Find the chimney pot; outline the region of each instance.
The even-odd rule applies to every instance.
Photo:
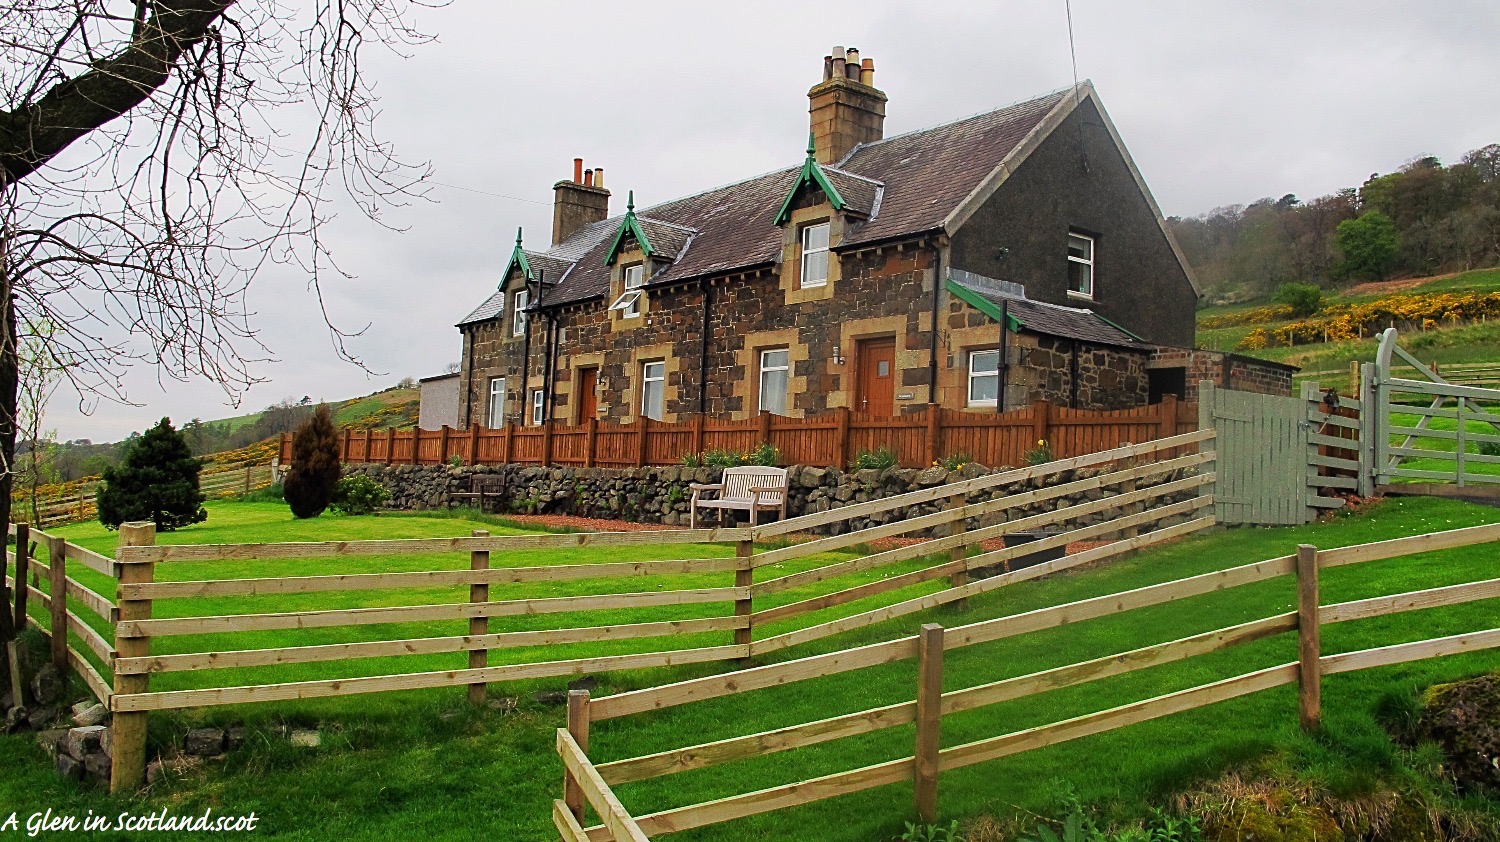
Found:
[[[561,243],[585,226],[602,221],[608,217],[609,192],[603,188],[603,168],[584,170],[582,158],[575,158],[573,178],[559,181],[554,185],[554,206],[552,236],[552,246]]]
[[[825,78],[809,91],[810,104],[809,108],[815,160],[827,164],[840,160],[854,147],[882,139],[887,97],[874,87],[874,61],[860,56],[858,48],[835,47],[830,56],[825,57]]]

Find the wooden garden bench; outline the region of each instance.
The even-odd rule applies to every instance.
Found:
[[[470,476],[469,490],[465,492],[449,492],[449,500],[475,500],[481,511],[486,511],[486,501],[494,501],[488,510],[493,511],[497,502],[504,497],[505,487],[505,481],[503,475],[487,474],[475,474]]]
[[[690,511],[690,528],[696,528],[697,509],[743,510],[750,512],[750,526],[758,525],[758,513],[762,510],[776,510],[783,520],[786,516],[787,469],[755,466],[724,468],[721,482],[717,484],[691,483],[692,497]],[[713,499],[703,499],[704,492],[717,492]]]

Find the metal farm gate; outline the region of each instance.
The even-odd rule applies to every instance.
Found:
[[[1377,435],[1371,437],[1376,449],[1371,461],[1374,482],[1382,486],[1405,480],[1423,480],[1454,484],[1460,488],[1472,483],[1500,483],[1500,390],[1453,384],[1399,345],[1394,327],[1384,332],[1375,363],[1362,366],[1362,391],[1368,404],[1373,406]],[[1408,365],[1415,376],[1402,377]]]

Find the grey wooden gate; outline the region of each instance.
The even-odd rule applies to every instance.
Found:
[[[1344,499],[1323,494],[1323,488],[1353,489],[1357,481],[1351,476],[1320,476],[1319,467],[1330,469],[1322,473],[1347,470],[1351,474],[1358,463],[1331,455],[1358,448],[1357,441],[1329,436],[1330,424],[1357,429],[1360,421],[1332,417],[1314,383],[1298,398],[1225,390],[1206,380],[1200,384],[1199,399],[1200,430],[1212,426],[1216,431],[1216,518],[1223,524],[1295,525],[1313,521],[1320,509],[1341,507]],[[1328,399],[1345,410],[1358,409],[1358,402],[1335,397]]]

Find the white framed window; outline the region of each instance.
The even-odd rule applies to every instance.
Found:
[[[779,415],[785,415],[787,411],[790,367],[789,350],[785,348],[762,350],[760,356],[759,410]]]
[[[1072,232],[1068,233],[1068,293],[1073,296],[1089,298],[1094,297],[1094,254],[1095,240],[1092,236]]]
[[[613,311],[619,311],[624,318],[634,318],[640,315],[640,303],[643,293],[641,289],[644,282],[644,264],[635,264],[623,267],[624,293],[608,308]]]
[[[529,301],[529,291],[524,289],[514,293],[513,305],[514,311],[512,337],[520,337],[525,335],[528,317],[525,311]]]
[[[806,226],[802,229],[801,242],[801,255],[799,285],[803,288],[826,286],[829,273],[829,240],[830,224],[825,222]]]
[[[537,389],[532,391],[532,421],[533,425],[541,425],[544,419],[545,397],[545,391],[541,389]]]
[[[999,392],[999,350],[970,351],[968,370],[968,407],[997,407]]]
[[[641,413],[643,417],[659,421],[664,419],[665,384],[665,364],[662,360],[643,363],[642,368]]]
[[[496,377],[489,380],[487,427],[494,429],[504,426],[505,420],[505,402],[506,394],[505,377]]]

